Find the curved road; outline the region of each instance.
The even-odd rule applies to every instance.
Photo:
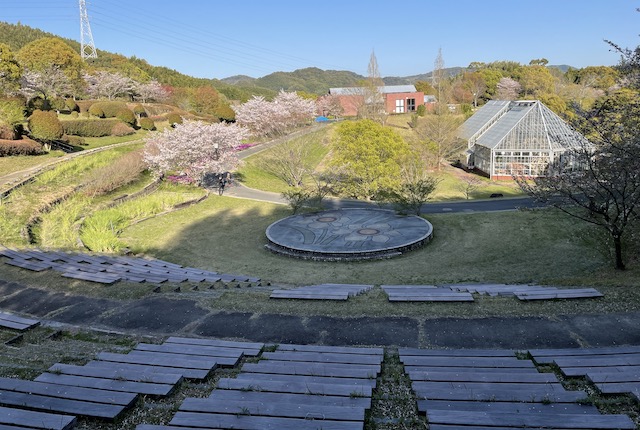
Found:
[[[429,214],[446,213],[462,213],[485,212],[510,211],[525,208],[530,209],[542,206],[529,197],[519,197],[517,198],[498,198],[482,200],[457,201],[447,202],[427,203],[422,207],[421,212]],[[234,185],[225,189],[225,195],[232,197],[248,199],[279,204],[287,204],[286,200],[278,193],[263,191],[250,188],[238,183],[234,183]],[[377,203],[358,200],[327,198],[323,203],[325,208],[329,209],[352,208],[372,207],[376,208],[380,207]]]

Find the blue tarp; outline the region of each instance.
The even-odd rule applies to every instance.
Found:
[[[315,118],[315,122],[328,122],[330,121],[327,117],[323,116],[319,116]]]

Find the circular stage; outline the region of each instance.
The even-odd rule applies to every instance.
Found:
[[[433,227],[429,222],[419,216],[401,216],[390,210],[376,209],[341,209],[289,216],[270,225],[265,232],[269,241],[266,247],[273,252],[291,257],[324,261],[346,261],[391,258],[413,249],[421,247],[433,237]]]

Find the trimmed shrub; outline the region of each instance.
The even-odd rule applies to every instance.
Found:
[[[63,127],[55,112],[49,111],[44,111],[36,110],[29,118],[28,123],[28,127],[31,134],[36,139],[44,141],[52,141],[60,139],[64,133]]]
[[[64,130],[67,135],[72,135],[86,137],[101,137],[110,135],[115,124],[122,124],[118,119],[106,119],[102,120],[96,119],[80,119],[78,120],[71,120],[63,121],[62,123]]]
[[[144,117],[139,120],[139,125],[142,129],[147,130],[154,130],[156,129],[154,121],[150,118]]]
[[[116,136],[125,136],[133,134],[135,134],[135,129],[134,129],[126,124],[121,122],[117,122],[113,127],[111,131],[111,135]]]
[[[9,125],[0,125],[0,140],[13,140],[17,139],[18,136],[14,127]]]
[[[88,112],[90,108],[95,102],[96,101],[90,100],[78,100],[80,101],[76,101],[76,103],[78,107],[80,113],[84,113]]]
[[[122,121],[132,127],[136,126],[136,117],[133,111],[127,108],[124,108],[117,112],[116,118]]]
[[[75,100],[69,98],[65,100],[65,105],[67,110],[71,112],[77,112],[80,110],[79,106],[76,102]]]
[[[53,99],[50,101],[50,105],[52,109],[57,111],[59,112],[65,110],[66,106],[65,100],[62,98],[58,97],[58,98]]]
[[[79,117],[79,113],[76,111],[71,111],[70,115],[72,119],[73,118],[77,118]]]
[[[169,113],[166,118],[172,128],[175,124],[181,124],[183,123],[183,119],[182,118],[179,114],[175,113]]]
[[[71,144],[69,145],[78,146],[82,146],[86,145],[86,143],[85,139],[79,136],[68,135],[64,135],[62,139],[65,142]]]
[[[113,118],[117,117],[118,112],[123,109],[127,109],[126,103],[118,101],[104,101],[102,102],[97,102],[92,105],[92,109],[95,106],[100,108],[103,112],[105,118]]]
[[[218,116],[220,120],[228,122],[232,122],[235,121],[235,112],[231,107],[227,105],[224,105],[219,107],[216,111],[216,115]]]
[[[133,111],[135,115],[136,115],[140,118],[145,117],[147,116],[145,108],[140,104],[138,104],[133,107]]]
[[[426,106],[423,104],[421,104],[417,106],[416,114],[417,112],[418,116],[425,116],[426,112]]]
[[[99,118],[105,118],[105,114],[102,108],[96,103],[97,104],[92,104],[89,108],[88,112],[92,115]]]
[[[30,155],[39,155],[44,153],[43,146],[39,143],[29,139],[24,139],[20,140],[0,140],[0,157],[5,156]]]

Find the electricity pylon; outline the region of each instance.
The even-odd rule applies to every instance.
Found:
[[[81,56],[83,60],[90,58],[97,58],[97,53],[94,42],[89,22],[86,6],[86,0],[79,0],[80,17],[81,39]]]

